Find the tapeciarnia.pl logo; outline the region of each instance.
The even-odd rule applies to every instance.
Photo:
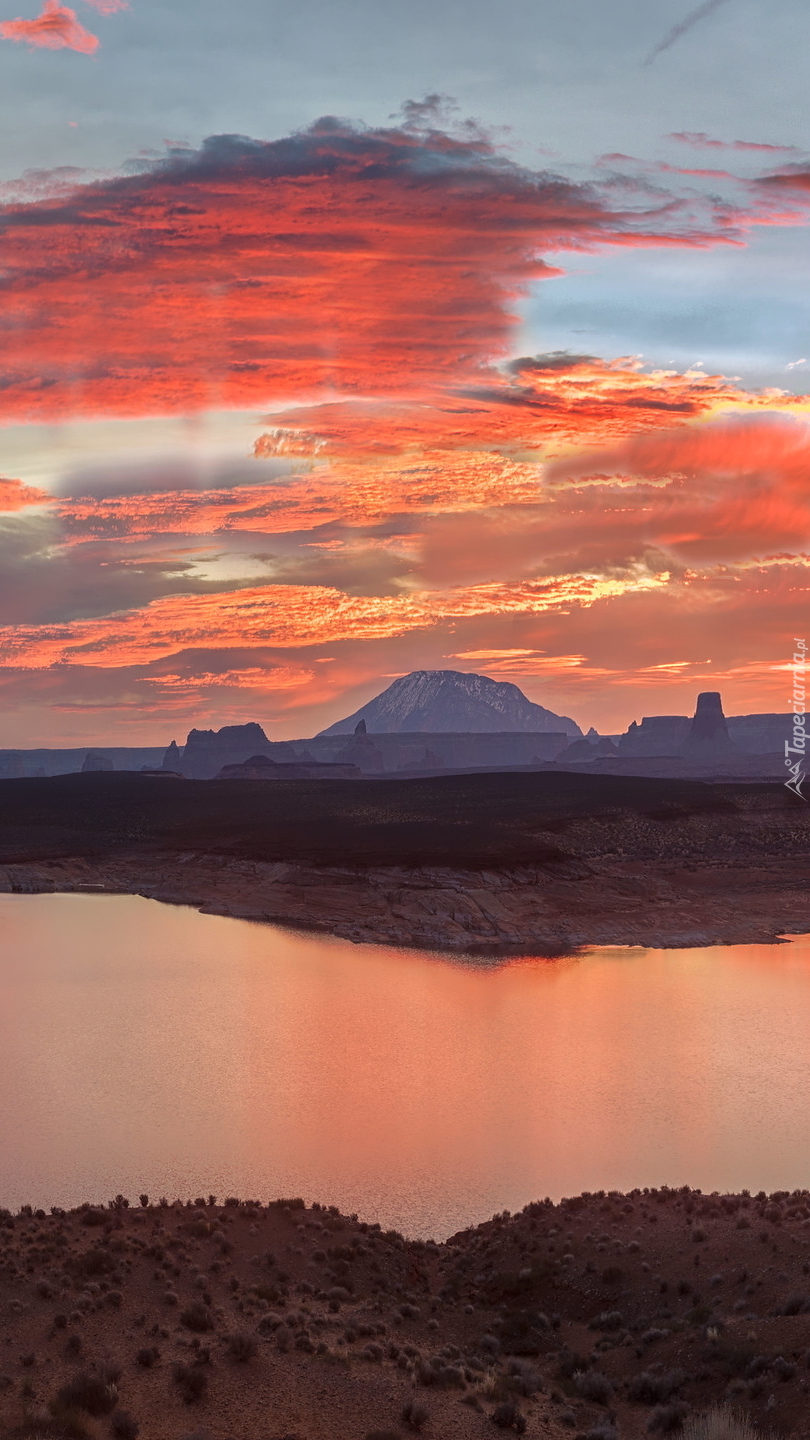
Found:
[[[805,639],[794,638],[794,652],[792,661],[793,689],[793,699],[792,703],[793,719],[792,741],[785,740],[785,764],[790,772],[790,777],[784,784],[804,801],[808,798],[802,794],[801,786],[806,777],[805,765],[806,751],[806,689],[805,680],[807,664],[807,643]]]

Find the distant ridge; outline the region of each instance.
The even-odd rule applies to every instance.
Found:
[[[516,685],[480,675],[450,670],[412,672],[396,680],[384,691],[351,715],[320,732],[323,736],[352,734],[363,721],[368,734],[417,733],[562,732],[576,739],[583,734],[576,722],[530,701]]]

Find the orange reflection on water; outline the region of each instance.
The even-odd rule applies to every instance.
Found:
[[[810,1146],[805,1124],[810,1095],[810,936],[785,945],[674,951],[596,949],[581,957],[486,965],[365,947],[165,907],[134,897],[0,897],[0,1129],[6,1162],[4,1203],[69,1203],[116,1194],[302,1194],[416,1234],[442,1234],[542,1196],[667,1183],[722,1189],[790,1188],[806,1183]]]

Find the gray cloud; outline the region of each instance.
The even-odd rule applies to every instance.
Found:
[[[644,62],[645,67],[652,64],[656,57],[667,50],[711,13],[725,4],[727,0],[704,0],[704,2],[680,22],[671,28],[660,43],[651,51]]]
[[[257,465],[255,458],[179,455],[170,453],[131,460],[124,454],[99,462],[87,463],[67,470],[54,487],[54,493],[60,497],[69,498],[119,496],[180,491],[224,489],[240,486],[265,484],[271,479],[289,474],[296,468],[295,464],[283,459],[268,459]]]
[[[182,538],[168,551],[150,556],[144,547],[115,547],[99,541],[63,547],[58,523],[50,516],[22,514],[0,519],[0,625],[32,625],[64,622],[138,608],[166,595],[215,593],[237,588],[246,581],[207,580],[194,573],[198,557],[182,552]]]

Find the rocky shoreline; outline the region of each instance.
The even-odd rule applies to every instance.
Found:
[[[703,858],[687,860],[571,856],[541,864],[475,870],[448,866],[403,867],[315,866],[187,853],[120,855],[104,860],[79,857],[0,865],[0,893],[73,892],[140,895],[166,903],[191,906],[205,913],[316,931],[355,942],[484,955],[569,953],[596,944],[681,948],[722,944],[774,943],[786,934],[810,933],[810,889],[807,864],[790,867],[776,858],[710,864]]]

